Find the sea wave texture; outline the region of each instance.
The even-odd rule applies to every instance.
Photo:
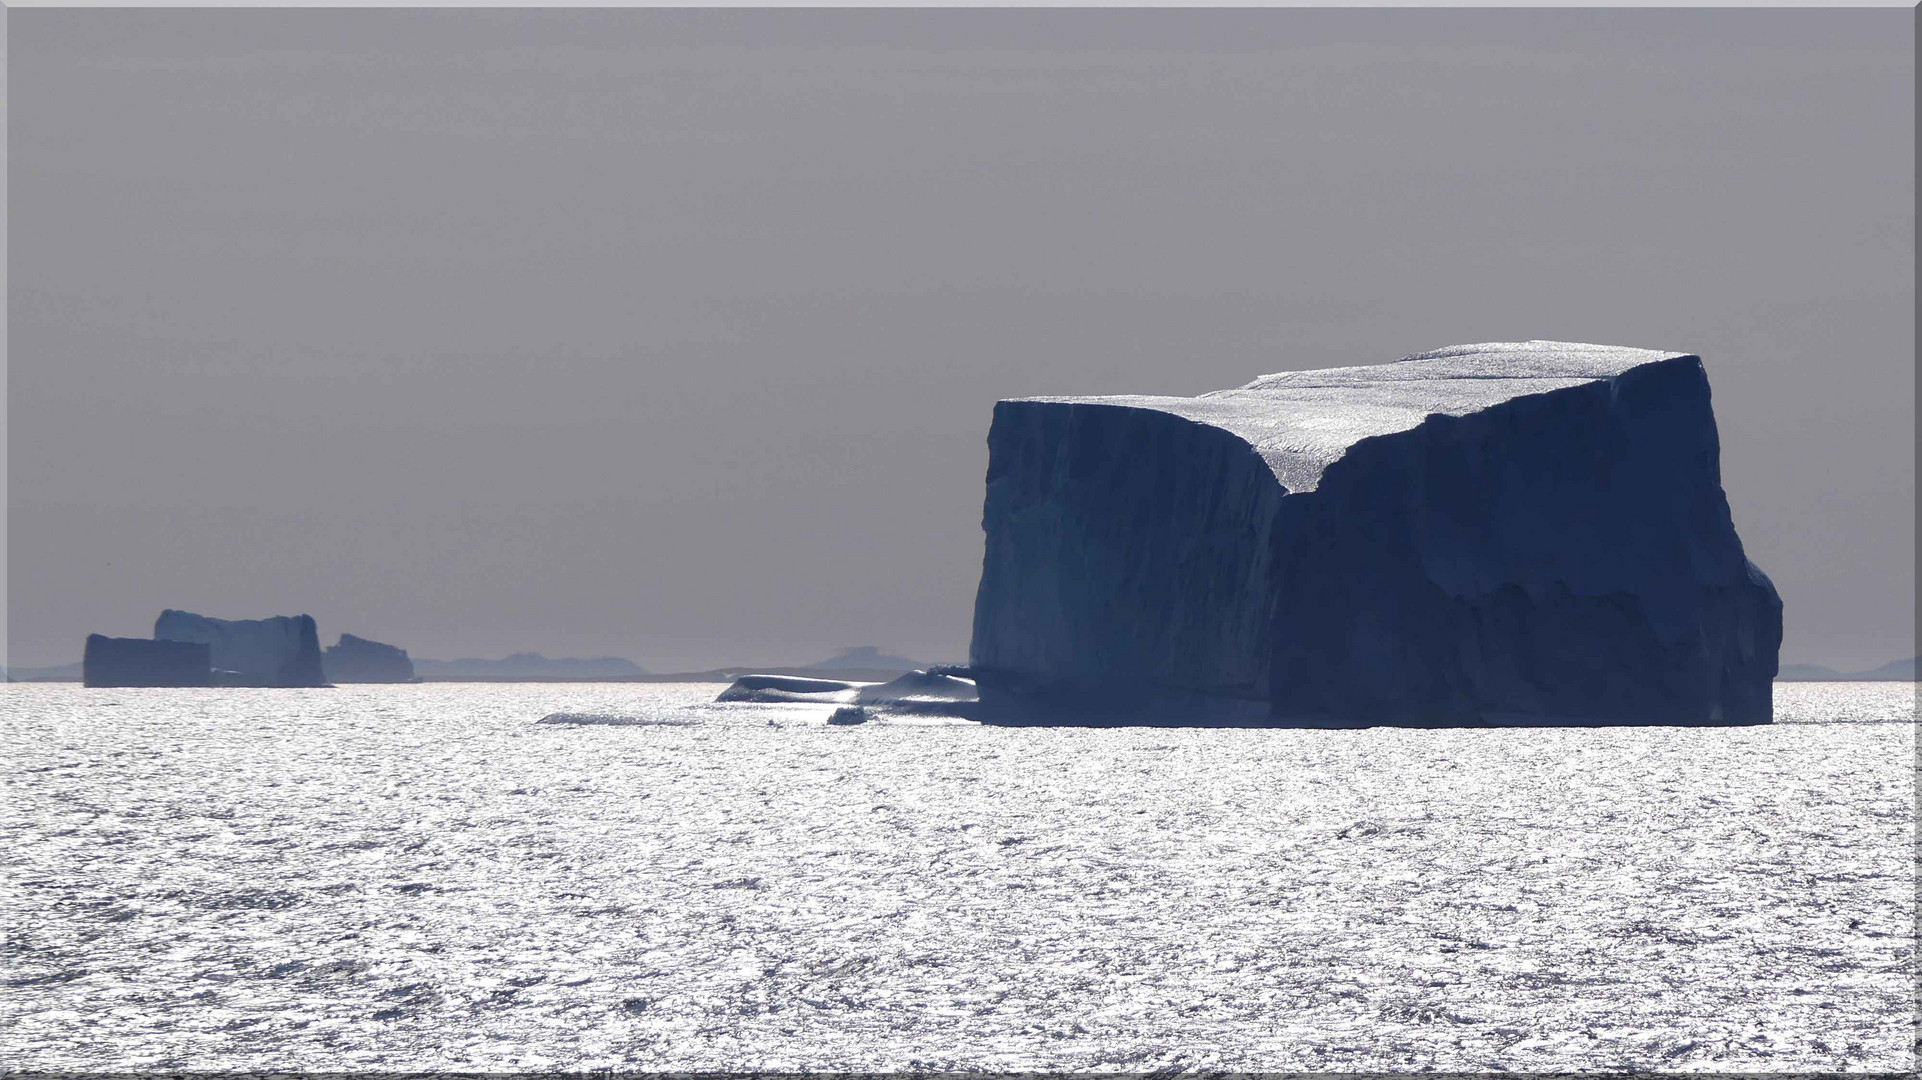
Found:
[[[1913,1068],[1915,683],[1777,685],[1774,727],[1526,730],[1010,729],[924,721],[827,726],[827,707],[712,704],[718,684],[438,684],[299,690],[98,689],[21,683],[4,689],[5,994],[0,994],[0,1059],[25,1070],[955,1069],[1344,1071],[1650,1069],[1692,1071],[1903,1070]],[[556,712],[690,723],[537,724]]]

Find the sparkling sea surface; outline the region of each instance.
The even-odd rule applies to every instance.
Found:
[[[998,728],[931,722],[829,727],[819,706],[710,705],[720,684],[434,684],[307,690],[87,690],[75,685],[17,684],[4,688],[4,988],[0,990],[0,1060],[10,1069],[1020,1069],[1893,1071],[1914,1066],[1916,683],[1778,683],[1774,727],[1332,731],[1138,728]],[[562,710],[661,721],[634,725],[535,724]]]

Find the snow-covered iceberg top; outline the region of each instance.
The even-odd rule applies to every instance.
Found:
[[[1325,469],[1361,439],[1407,431],[1434,415],[1464,416],[1522,397],[1612,379],[1642,365],[1665,361],[1701,364],[1692,354],[1616,346],[1533,340],[1462,345],[1421,353],[1387,364],[1284,372],[1262,376],[1241,387],[1190,397],[1139,395],[1029,397],[1017,401],[1116,406],[1159,411],[1230,433],[1256,449],[1288,493],[1314,491]]]

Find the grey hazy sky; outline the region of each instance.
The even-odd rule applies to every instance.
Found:
[[[1277,370],[1375,362],[1451,343],[1540,337],[1683,349],[1704,355],[1716,395],[1726,484],[1743,541],[1787,601],[1785,658],[1866,667],[1914,651],[1914,14],[1909,11],[556,12],[16,10],[10,14],[10,641],[15,664],[70,662],[87,631],[144,635],[165,605],[234,618],[296,612],[430,656],[619,653],[656,669],[810,659],[864,641],[928,660],[964,659],[979,558],[986,429],[995,398],[1044,393],[1201,393]]]

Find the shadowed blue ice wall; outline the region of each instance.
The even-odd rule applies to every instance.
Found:
[[[1038,399],[1000,404],[990,435],[986,554],[971,651],[985,700],[1023,698],[1103,709],[1218,709],[1228,702],[1261,703],[1276,720],[1328,723],[1768,722],[1782,607],[1766,577],[1745,558],[1720,485],[1718,441],[1702,362],[1692,355],[1545,342],[1460,347],[1375,367],[1289,373],[1205,398]]]

